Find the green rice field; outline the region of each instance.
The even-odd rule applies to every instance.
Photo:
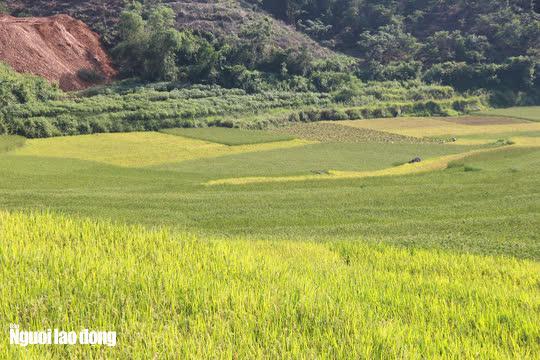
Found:
[[[481,115],[509,117],[510,117],[528,120],[535,121],[540,121],[540,106],[530,106],[528,107],[518,107],[499,109],[493,109],[488,111],[484,111],[479,114]]]
[[[217,127],[213,127],[209,128],[179,128],[162,130],[163,133],[202,140],[231,146],[240,145],[265,143],[289,140],[293,140],[293,137],[289,135],[280,135],[266,131],[260,130],[247,130],[227,128]]]

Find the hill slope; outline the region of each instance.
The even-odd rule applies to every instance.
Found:
[[[0,14],[0,60],[7,63],[18,72],[29,73],[42,76],[53,82],[58,83],[63,90],[77,90],[85,88],[92,84],[79,78],[79,71],[84,69],[94,71],[102,75],[104,80],[108,80],[115,76],[116,72],[111,65],[111,61],[101,45],[98,35],[92,31],[82,22],[64,14],[45,18],[17,18]]]
[[[248,24],[265,18],[270,19],[273,29],[273,41],[282,48],[295,48],[306,47],[314,55],[322,57],[332,54],[330,50],[320,45],[315,41],[282,22],[267,15],[263,11],[255,10],[237,1],[222,2],[217,0],[185,0],[181,1],[161,1],[172,7],[177,15],[177,29],[191,29],[197,32],[209,33],[219,37],[238,33],[241,27]],[[102,36],[102,40],[108,45],[112,45],[115,40],[115,25],[125,4],[124,0],[112,0],[105,2],[100,0],[78,1],[80,0],[54,1],[7,0],[6,3],[14,15],[48,16],[58,14],[67,14],[83,21]]]

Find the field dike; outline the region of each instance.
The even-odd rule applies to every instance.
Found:
[[[417,359],[430,358],[504,358],[537,359],[540,354],[540,299],[538,295],[540,263],[503,256],[486,256],[368,244],[358,240],[329,242],[244,240],[199,238],[188,234],[65,216],[51,213],[0,212],[0,313],[5,324],[17,324],[22,330],[35,331],[50,329],[74,330],[91,329],[117,332],[117,346],[10,346],[7,334],[0,343],[0,359],[101,358],[127,359],[150,358],[214,358],[217,353],[226,358],[253,359],[284,358],[329,358],[336,359],[403,358]]]
[[[540,146],[540,142],[538,138],[519,137],[513,138],[514,144],[506,146],[483,149],[479,149],[459,154],[448,155],[432,159],[428,159],[418,163],[409,164],[409,163],[394,167],[372,171],[346,171],[330,170],[323,174],[275,177],[251,177],[220,179],[209,181],[205,184],[210,186],[223,185],[242,185],[262,183],[297,182],[303,181],[318,180],[356,179],[361,178],[389,176],[397,176],[423,173],[446,169],[449,163],[467,158],[475,155],[499,151],[505,151],[512,148],[519,147],[536,147]]]

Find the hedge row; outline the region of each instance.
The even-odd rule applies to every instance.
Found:
[[[296,122],[334,121],[345,120],[355,120],[379,118],[388,118],[404,116],[455,116],[481,110],[484,106],[484,99],[480,97],[471,97],[469,98],[459,98],[447,100],[399,103],[382,103],[378,105],[373,105],[357,107],[343,107],[315,108],[305,109],[298,111],[293,111],[287,114],[273,117],[258,117],[255,119],[246,118],[238,119],[225,119],[221,121],[214,121],[214,125],[221,126],[254,128],[261,129],[273,126],[280,126],[287,123]]]

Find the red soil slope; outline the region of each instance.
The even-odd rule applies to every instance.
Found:
[[[78,72],[83,69],[95,71],[103,76],[103,81],[108,81],[116,75],[110,59],[102,47],[98,35],[90,30],[86,24],[67,15],[60,15],[38,18],[17,18],[5,15],[0,15],[0,61],[7,63],[16,71],[38,75],[58,84],[64,90],[69,91],[83,89],[93,85],[79,78]]]

